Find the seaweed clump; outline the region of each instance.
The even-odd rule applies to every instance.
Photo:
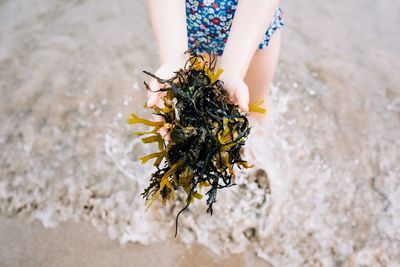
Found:
[[[245,168],[253,167],[247,161],[243,160],[240,152],[250,132],[249,122],[247,118],[248,113],[241,113],[237,105],[230,103],[222,82],[218,78],[223,70],[219,69],[215,71],[216,55],[209,55],[210,60],[206,61],[202,55],[196,55],[193,50],[188,50],[189,58],[184,67],[175,72],[173,77],[169,79],[162,79],[149,72],[143,72],[156,79],[159,83],[165,85],[159,91],[165,92],[162,98],[164,105],[161,109],[158,105],[153,107],[153,114],[161,116],[164,121],[152,121],[140,118],[132,113],[127,123],[132,124],[142,123],[154,129],[147,132],[136,132],[137,135],[148,135],[142,138],[143,143],[157,143],[159,151],[139,158],[143,164],[155,158],[154,166],[158,169],[151,176],[149,185],[141,194],[147,202],[147,208],[159,198],[165,206],[167,200],[176,200],[176,191],[182,189],[186,194],[186,205],[176,216],[176,237],[179,214],[184,210],[196,199],[202,199],[203,195],[199,192],[204,187],[208,188],[206,193],[207,213],[213,214],[213,205],[216,201],[218,190],[235,185],[235,176],[234,167]],[[265,113],[264,109],[259,106],[262,102],[248,106],[250,111]],[[158,131],[162,128],[168,129],[169,141],[164,140]],[[146,90],[151,90],[145,81]]]

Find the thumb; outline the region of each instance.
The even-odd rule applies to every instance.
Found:
[[[243,112],[247,112],[249,109],[248,104],[249,106],[249,93],[248,86],[243,82],[241,82],[238,86],[236,91],[236,95],[238,102],[239,107]]]

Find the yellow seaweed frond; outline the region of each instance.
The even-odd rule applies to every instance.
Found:
[[[142,164],[144,164],[151,159],[154,158],[164,157],[165,153],[165,151],[159,151],[161,152],[157,152],[149,154],[145,156],[140,157],[139,160],[140,160]]]
[[[194,198],[199,199],[199,200],[203,198],[203,195],[197,192],[195,192],[193,196]]]
[[[223,70],[224,69],[218,68],[218,69],[216,73],[214,74],[207,66],[206,71],[207,75],[210,79],[210,83],[213,84],[217,81],[220,75],[222,74]]]
[[[197,199],[201,200],[203,197],[203,195],[197,192],[195,192],[190,195],[188,195],[187,202],[193,203],[195,199]]]
[[[166,154],[166,151],[162,150],[164,151],[159,151],[164,153],[160,153],[155,162],[153,165],[157,167],[161,164],[162,161]]]
[[[183,186],[182,184],[182,187],[187,194],[189,195],[190,191],[190,186],[188,184],[184,184]]]
[[[168,95],[165,95],[164,97],[163,95],[163,99],[168,101],[164,101],[164,106],[165,107],[161,108],[157,106],[154,106],[152,107],[154,112],[153,113],[153,114],[158,115],[161,113],[167,113],[171,111],[171,108],[167,106],[166,105],[169,100]]]
[[[250,168],[254,167],[254,164],[249,164],[251,163],[244,161],[246,162],[237,162],[235,163],[239,166],[243,166],[245,168]]]
[[[265,114],[267,110],[266,109],[261,107],[261,106],[264,102],[264,100],[262,99],[259,100],[253,103],[249,104],[249,111],[252,112],[257,112],[263,114]]]
[[[204,187],[210,186],[210,185],[208,181],[203,181],[205,182],[200,182],[199,185],[199,190],[203,189],[201,188]]]
[[[168,179],[172,174],[184,164],[183,160],[176,162],[166,173],[165,173],[161,179],[160,186],[158,190],[152,196],[147,202],[145,211],[147,211],[152,204],[153,204],[156,199],[158,199],[161,193],[165,186],[167,186],[171,191],[172,198],[175,200],[176,199],[175,190],[171,183]],[[163,204],[165,205],[165,200],[163,200]]]
[[[145,137],[141,139],[144,144],[145,142],[145,144],[157,142],[159,150],[164,150],[164,140],[160,134],[158,133],[156,134],[151,136]],[[150,133],[154,131],[154,130],[150,132],[146,132],[146,133]],[[167,123],[166,125],[168,125]],[[157,130],[158,132],[158,129]]]
[[[238,140],[238,141],[227,144],[222,146],[221,151],[225,151],[236,145],[240,140]]]
[[[150,131],[144,132],[145,131],[141,131],[133,132],[134,135],[142,136],[141,135],[153,134],[157,133],[157,131],[161,128],[159,127],[154,127],[154,129]]]
[[[231,140],[230,131],[230,130],[228,126],[229,120],[228,118],[223,118],[223,130],[218,132],[218,139],[222,145],[230,141]]]
[[[160,184],[160,188],[159,191],[161,192],[162,189],[166,186],[171,190],[171,194],[174,201],[176,199],[175,192],[175,190],[171,183],[168,179],[168,178],[167,176],[164,180],[164,177]],[[164,206],[165,205],[165,201],[163,201]]]
[[[138,117],[136,114],[132,113],[131,114],[131,118],[128,119],[128,123],[131,124],[135,124],[140,123],[148,126],[157,127],[163,127],[161,126],[165,123],[162,121],[152,121]]]
[[[186,186],[184,185],[189,185],[193,177],[193,171],[188,167],[187,167],[181,172],[179,181],[179,185]]]
[[[169,107],[165,106],[164,106],[162,110],[163,113],[167,113],[171,111],[171,109]]]
[[[141,139],[143,143],[150,143],[163,141],[163,140],[160,134],[155,134],[157,135],[153,135],[151,136],[145,137]]]
[[[204,66],[204,61],[201,57],[197,56],[198,57],[194,57],[190,59],[191,64],[194,69],[197,70],[202,70]]]
[[[225,151],[234,146],[238,144],[237,143],[241,140],[237,140],[236,142],[229,143],[232,141],[231,131],[235,130],[235,128],[231,129],[229,127],[229,120],[228,118],[224,118],[223,121],[223,130],[218,132],[218,139],[220,142],[222,146],[221,151]],[[237,133],[238,132],[234,131],[233,136],[233,138],[237,138]]]
[[[187,198],[186,201],[192,203],[193,203],[194,199],[195,198],[201,200],[203,197],[203,195],[197,192],[197,191],[191,194],[190,191],[190,186],[188,185],[184,185],[186,186],[182,186],[184,190],[187,194]]]
[[[179,161],[173,165],[172,166],[163,176],[160,183],[160,187],[159,191],[160,191],[166,186],[172,190],[174,190],[172,185],[168,179],[173,173],[183,165],[185,161],[183,160],[181,160]]]

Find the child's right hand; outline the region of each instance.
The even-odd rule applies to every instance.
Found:
[[[166,94],[163,92],[159,92],[160,89],[165,87],[167,85],[161,84],[154,78],[151,78],[150,82],[149,83],[150,90],[147,91],[147,95],[148,99],[147,103],[147,107],[151,108],[155,105],[160,107],[161,109],[163,106],[163,102],[161,98],[161,97]],[[174,72],[177,71],[181,68],[182,68],[184,63],[179,62],[177,63],[165,63],[160,66],[154,74],[156,76],[162,79],[168,79],[174,76]]]
[[[158,90],[167,86],[159,83],[155,78],[151,78],[149,84],[150,90],[147,91],[148,100],[147,103],[147,107],[152,108],[153,106],[157,106],[163,108],[164,106],[162,98],[165,94],[165,92],[159,92]],[[183,67],[186,62],[186,59],[183,59],[176,62],[171,62],[162,64],[157,70],[154,75],[162,79],[168,79],[174,76],[174,72],[178,71],[179,69]],[[158,132],[166,141],[170,140],[168,125],[163,126]],[[164,121],[163,117],[157,115],[153,115],[153,119],[156,121]]]

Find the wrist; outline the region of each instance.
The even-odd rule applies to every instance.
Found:
[[[184,65],[188,59],[187,55],[183,53],[182,54],[178,54],[174,56],[172,55],[167,56],[169,57],[160,57],[160,65],[163,66],[167,66],[171,68],[177,68],[175,69],[183,68],[184,66]]]
[[[234,76],[239,77],[242,79],[244,79],[246,73],[246,69],[237,62],[231,62],[228,58],[224,58],[222,57],[218,64],[217,62],[217,68],[215,69],[221,68],[223,71],[224,76],[226,75],[230,76]]]

